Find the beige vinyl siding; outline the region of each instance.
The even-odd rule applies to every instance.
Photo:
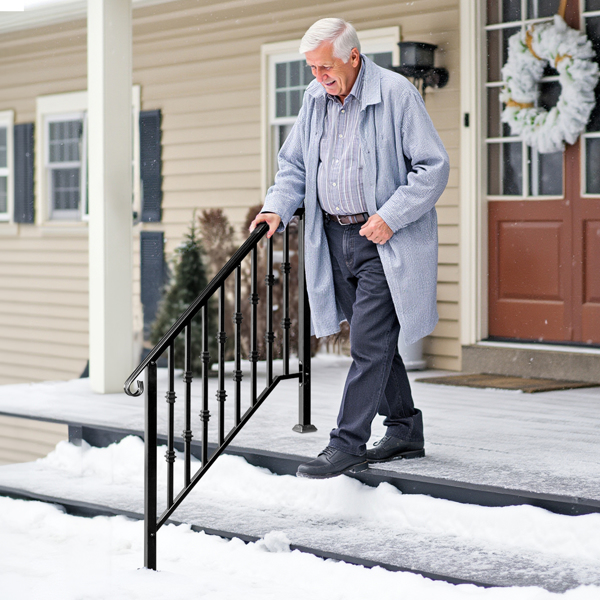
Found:
[[[88,357],[88,253],[87,226],[83,224],[67,224],[63,226],[53,223],[45,227],[7,224],[0,231],[0,384],[34,381],[71,379],[79,376],[85,367]],[[74,22],[0,35],[0,76],[3,82],[0,92],[0,105],[15,110],[15,123],[36,122],[36,98],[41,95],[84,90],[86,86],[86,38],[85,19]],[[28,460],[46,454],[59,438],[42,450],[28,451],[25,447],[35,447],[41,430],[60,431],[64,439],[66,428],[53,425],[34,426],[35,421],[17,420],[20,434],[28,430],[31,441],[24,440],[24,454],[19,458],[14,452],[9,456],[5,447],[10,431],[3,423],[0,429],[1,460]]]
[[[46,455],[53,450],[60,441],[68,439],[68,425],[11,417],[0,415],[0,465],[12,463],[33,461]]]
[[[83,226],[64,233],[55,229],[50,232],[52,236],[43,235],[40,227],[22,225],[17,235],[0,237],[0,370],[0,383],[65,379],[79,376],[86,365],[88,353],[88,290],[87,227]]]
[[[441,320],[433,335],[426,340],[425,349],[431,367],[460,369],[460,346],[458,338],[458,277],[459,59],[459,0],[416,0],[408,4],[389,0],[347,0],[334,4],[318,1],[275,0],[232,2],[182,0],[135,9],[133,23],[133,83],[141,86],[141,110],[162,109],[163,224],[139,224],[134,234],[134,304],[139,307],[139,230],[164,230],[168,258],[186,233],[195,208],[223,207],[238,232],[249,207],[261,203],[261,86],[260,45],[300,38],[308,26],[321,16],[336,15],[352,21],[359,30],[400,25],[403,39],[438,43],[437,61],[450,70],[450,82],[444,90],[427,90],[427,107],[451,157],[450,184],[438,204],[440,237],[438,303]],[[5,236],[0,231],[0,356],[7,359],[0,368],[0,383],[78,377],[87,360],[87,239],[45,227],[8,225]],[[16,123],[35,121],[36,96],[86,89],[86,27],[85,18],[70,22],[0,35],[0,110],[14,109]]]

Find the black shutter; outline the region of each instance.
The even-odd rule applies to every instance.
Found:
[[[25,123],[14,125],[14,221],[20,223],[34,223],[34,123]]]
[[[141,248],[141,300],[143,308],[144,336],[148,337],[151,326],[155,318],[161,297],[162,288],[164,283],[164,241],[163,232],[147,232],[143,231],[140,238]]]
[[[162,187],[161,164],[161,110],[141,111],[139,120],[140,128],[140,169],[142,184],[142,201],[141,222],[161,222]]]

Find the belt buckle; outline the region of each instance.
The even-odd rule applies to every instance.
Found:
[[[343,223],[341,220],[340,216],[336,214],[337,215],[334,215],[340,225],[345,226],[351,223]]]

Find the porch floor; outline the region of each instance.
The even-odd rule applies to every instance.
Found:
[[[390,487],[367,488],[345,477],[318,482],[274,476],[258,471],[237,457],[225,456],[207,475],[214,483],[202,482],[174,514],[174,520],[252,540],[274,530],[284,532],[296,547],[303,547],[321,556],[334,556],[365,564],[382,564],[394,569],[411,570],[455,582],[470,581],[486,585],[535,585],[558,592],[584,585],[600,585],[600,556],[593,548],[565,557],[559,541],[538,545],[537,533],[566,530],[580,518],[555,515],[530,506],[481,509],[420,496],[399,494]],[[410,481],[476,490],[488,489],[493,497],[505,494],[570,498],[571,506],[584,505],[587,512],[600,512],[600,389],[594,388],[530,394],[509,391],[456,388],[413,382],[424,373],[410,373],[416,405],[425,412],[426,458],[386,463],[355,477],[369,483]],[[114,446],[102,449],[61,445],[46,460],[0,467],[0,494],[85,506],[90,513],[139,515],[143,512],[142,443],[129,437]],[[349,358],[323,355],[313,360],[313,420],[318,432],[301,435],[290,430],[297,421],[297,381],[282,382],[234,442],[233,454],[268,456],[272,464],[285,463],[282,472],[293,472],[297,463],[318,453],[326,444],[335,419]],[[118,438],[143,432],[143,397],[131,398],[124,394],[98,395],[90,392],[88,379],[0,387],[0,413],[43,420],[51,420],[118,433]],[[165,509],[165,462],[160,460],[159,507]],[[210,380],[212,439],[218,408],[215,401],[216,380]],[[193,415],[199,430],[200,396],[193,395]],[[176,432],[183,429],[182,401],[177,403]],[[166,390],[166,372],[159,371],[159,399]],[[159,416],[159,430],[166,433],[166,403]],[[373,427],[373,440],[385,433],[380,418]],[[596,530],[598,515],[590,515],[589,528]],[[179,400],[184,395],[180,378],[176,386]],[[181,460],[177,460],[177,480],[181,479]],[[595,533],[584,544],[594,546]],[[531,540],[526,529],[533,523]],[[231,414],[231,394],[226,403]]]

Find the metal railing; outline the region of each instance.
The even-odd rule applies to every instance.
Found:
[[[258,311],[260,299],[258,293],[258,245],[268,231],[267,223],[261,223],[128,378],[123,388],[130,397],[145,394],[145,495],[144,502],[145,524],[144,566],[156,570],[157,533],[275,388],[283,380],[297,378],[299,382],[299,423],[293,427],[294,431],[305,432],[317,430],[311,423],[310,316],[304,271],[304,211],[295,213],[299,216],[298,234],[298,372],[290,372],[290,240],[289,227],[283,232],[282,273],[283,317],[281,323],[283,371],[279,376],[274,374],[273,288],[275,283],[273,268],[273,237],[266,241],[266,326],[265,339],[266,373],[264,389],[259,393]],[[157,507],[158,494],[157,467],[157,361],[165,352],[168,360],[167,421],[167,488],[166,509],[159,517]],[[199,312],[202,321],[201,384],[201,467],[192,475],[192,320]],[[175,497],[174,487],[175,447],[175,338],[184,335],[184,428],[182,433],[184,469],[184,486]],[[209,457],[209,373],[211,361],[209,350],[209,300],[218,295],[218,330],[216,334],[218,353],[217,391],[218,415],[217,447]],[[225,408],[227,393],[225,386],[226,302],[225,282],[231,275],[235,279],[235,294],[233,320],[234,336],[234,367],[232,380],[234,389],[234,426],[225,433]],[[250,363],[250,407],[242,413],[242,291],[242,261],[250,254],[251,263],[250,318],[250,338],[248,359]],[[145,384],[137,380],[145,371]]]

